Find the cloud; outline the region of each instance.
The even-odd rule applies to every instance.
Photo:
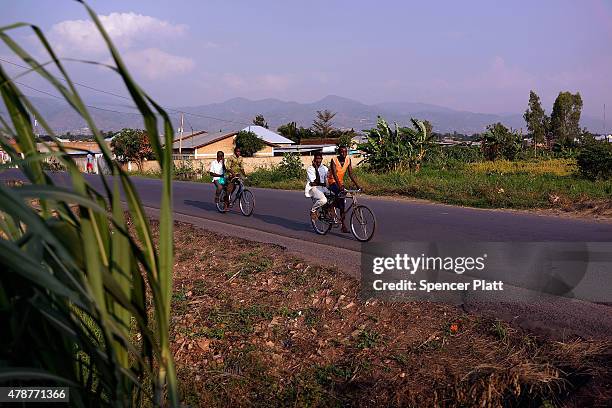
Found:
[[[196,66],[192,59],[169,54],[157,48],[148,48],[143,50],[133,51],[126,52],[123,57],[129,69],[131,69],[141,74],[146,78],[152,80],[168,77],[177,74],[182,74],[191,71]]]
[[[144,43],[148,43],[153,39],[158,42],[162,39],[178,37],[184,35],[187,30],[187,25],[175,24],[149,16],[133,13],[115,13],[107,15],[99,15],[100,20],[116,46],[123,50],[132,48]],[[100,34],[92,21],[88,20],[66,20],[53,25],[50,30],[49,36],[59,52],[62,56],[79,57],[96,57],[106,52],[106,47]]]

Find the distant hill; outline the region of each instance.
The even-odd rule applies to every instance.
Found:
[[[335,127],[353,128],[358,131],[373,127],[379,114],[389,121],[407,125],[412,117],[431,121],[436,132],[456,132],[470,134],[483,131],[487,125],[498,121],[517,129],[526,127],[521,113],[506,115],[488,114],[454,110],[446,107],[430,104],[406,102],[391,102],[369,105],[350,99],[338,96],[330,95],[318,101],[310,103],[300,103],[273,99],[251,100],[244,98],[234,98],[224,102],[197,106],[187,106],[174,108],[196,115],[186,115],[185,131],[198,130],[236,130],[248,125],[256,114],[263,114],[272,129],[291,121],[296,121],[300,126],[309,127],[312,123],[317,110],[329,109],[337,113],[334,121]],[[31,97],[33,104],[39,109],[53,129],[62,133],[68,131],[76,133],[86,125],[71,109],[68,105],[61,101],[48,98]],[[117,130],[126,127],[143,127],[140,115],[132,113],[119,113],[96,109],[90,110],[99,128],[106,131]],[[599,119],[583,115],[581,125],[596,132],[602,126]],[[126,106],[107,108],[115,111],[136,112]],[[178,115],[171,112],[171,116],[177,129]],[[0,105],[0,110],[5,111],[4,106]],[[212,118],[224,119],[226,122]]]

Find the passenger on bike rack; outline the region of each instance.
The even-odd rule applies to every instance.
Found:
[[[226,180],[225,176],[226,174],[226,169],[225,165],[224,154],[222,151],[217,151],[217,158],[211,162],[209,170],[209,174],[213,177],[212,181],[216,188],[215,195],[215,203],[218,203],[221,191],[225,188],[229,180]],[[229,204],[229,199],[228,194],[225,194],[225,198],[224,200],[226,210]]]
[[[243,163],[243,159],[241,156],[241,150],[239,147],[235,147],[233,157],[228,158],[226,167],[229,174],[229,177],[227,185],[227,197],[231,196],[232,192],[239,183],[233,178],[237,177],[241,177],[245,178],[246,176]],[[239,190],[238,194],[241,192]]]
[[[310,214],[312,219],[317,220],[318,216],[317,210],[328,202],[325,194],[330,193],[326,187],[326,181],[328,174],[328,168],[322,164],[323,158],[321,151],[317,151],[314,155],[312,165],[307,168],[307,179],[305,187],[305,196],[310,197],[313,201],[313,203]]]
[[[340,195],[345,191],[344,182],[344,177],[347,171],[351,180],[355,185],[355,189],[361,189],[352,172],[351,160],[348,156],[348,148],[342,145],[339,149],[339,155],[333,158],[331,162],[331,167],[328,173],[327,182],[329,186],[329,190],[335,195],[335,206],[340,209],[340,213],[342,229],[340,230],[344,233],[350,233],[345,224],[345,199]]]

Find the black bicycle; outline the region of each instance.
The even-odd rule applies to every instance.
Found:
[[[251,216],[254,210],[255,204],[254,196],[252,192],[244,187],[244,183],[242,179],[238,177],[233,177],[230,182],[235,184],[235,188],[229,198],[229,206],[226,210],[224,204],[226,195],[228,194],[226,188],[222,189],[216,206],[219,212],[223,213],[228,211],[238,200],[241,213],[245,216]]]
[[[345,190],[336,198],[351,200],[350,206],[344,208],[347,215],[351,209],[350,218],[350,229],[354,237],[361,242],[366,242],[372,239],[376,226],[376,220],[374,214],[370,208],[364,205],[358,203],[356,194],[362,190]],[[335,206],[335,202],[336,196],[332,194],[326,194],[328,202],[317,210],[317,219],[311,219],[311,223],[315,232],[321,235],[327,234],[332,227],[339,227],[341,224],[340,217]]]

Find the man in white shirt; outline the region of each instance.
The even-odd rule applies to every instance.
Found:
[[[316,220],[318,216],[317,211],[319,208],[327,203],[327,199],[325,195],[328,191],[325,184],[327,178],[328,168],[322,164],[323,157],[321,152],[316,152],[314,155],[314,159],[311,166],[307,167],[307,179],[305,187],[305,196],[313,199],[313,205],[311,209],[311,219]]]
[[[217,151],[217,158],[211,162],[209,170],[209,174],[213,177],[212,181],[216,188],[215,195],[215,203],[219,202],[219,196],[222,190],[226,187],[225,172],[225,168],[224,153],[221,151]],[[227,193],[225,196],[225,209],[227,209],[229,202],[229,198]]]

